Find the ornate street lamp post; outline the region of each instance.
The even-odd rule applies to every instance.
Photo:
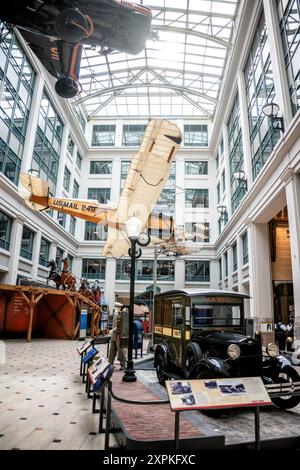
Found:
[[[133,216],[126,223],[126,227],[127,233],[131,246],[128,251],[131,260],[130,279],[130,294],[129,317],[129,325],[128,352],[127,363],[122,380],[126,382],[132,382],[136,381],[135,373],[132,356],[133,348],[133,330],[134,308],[135,272],[135,261],[141,256],[142,252],[139,247],[137,251],[137,245],[146,246],[150,243],[150,237],[145,233],[141,234],[142,226],[142,222],[137,217]]]

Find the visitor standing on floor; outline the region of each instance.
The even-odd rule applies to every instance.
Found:
[[[123,370],[125,367],[125,360],[126,362],[125,353],[123,347],[121,347],[120,339],[120,335],[121,317],[122,317],[121,310],[123,306],[121,303],[117,302],[115,303],[113,321],[111,333],[111,341],[108,360],[110,364],[113,364],[117,355],[117,359],[120,363],[120,370]]]

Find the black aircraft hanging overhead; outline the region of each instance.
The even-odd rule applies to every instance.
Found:
[[[101,48],[101,54],[107,54],[114,50],[136,55],[143,50],[146,41],[150,34],[152,15],[149,8],[122,0],[7,0],[1,5],[0,14],[1,20],[10,25],[15,25],[46,68],[57,80],[55,88],[58,95],[64,98],[72,98],[81,91],[79,79],[81,57],[83,44]]]

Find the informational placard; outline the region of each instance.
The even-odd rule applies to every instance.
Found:
[[[272,333],[273,331],[273,326],[271,322],[261,322],[260,325],[260,331],[263,333]]]
[[[92,346],[92,341],[94,340],[90,339],[92,340],[87,340],[82,343],[77,349],[78,354],[81,355],[85,352]]]
[[[109,366],[109,362],[104,358],[100,358],[92,364],[90,368],[89,366],[88,372],[91,383],[94,384],[97,380],[104,372]]]
[[[18,314],[27,315],[29,314],[29,309],[28,304],[22,295],[16,292],[14,295],[13,300],[13,314],[16,315]]]
[[[93,391],[96,392],[100,392],[103,387],[108,381],[112,376],[114,369],[113,365],[109,364],[107,368],[98,376],[94,384],[93,385]]]
[[[171,409],[174,411],[179,411],[197,409],[216,409],[238,407],[246,407],[268,405],[272,404],[271,400],[262,381],[261,377],[248,377],[244,378],[234,378],[194,380],[167,381],[166,384],[170,402]]]
[[[85,364],[86,364],[95,357],[95,356],[99,351],[95,348],[93,347],[86,355],[81,358],[82,362]]]

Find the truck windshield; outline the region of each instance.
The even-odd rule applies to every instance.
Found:
[[[239,305],[218,304],[214,305],[202,305],[198,303],[192,303],[192,328],[200,328],[206,326],[241,326],[241,306]]]

